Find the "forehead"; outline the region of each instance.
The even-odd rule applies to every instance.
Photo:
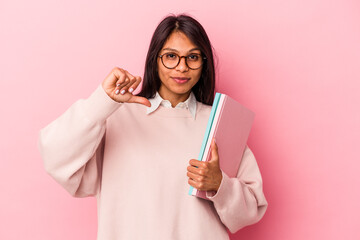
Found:
[[[168,48],[179,51],[179,52],[188,51],[198,47],[182,32],[180,31],[176,31],[172,33],[171,33],[164,45],[162,49]]]

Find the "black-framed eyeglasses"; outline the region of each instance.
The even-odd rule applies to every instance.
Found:
[[[202,55],[197,53],[193,53],[186,56],[179,56],[178,54],[169,52],[171,53],[165,53],[159,56],[160,59],[161,57],[161,61],[164,66],[169,69],[173,69],[177,67],[179,64],[181,60],[181,58],[185,58],[185,62],[188,68],[194,70],[200,69],[206,57],[202,57]]]

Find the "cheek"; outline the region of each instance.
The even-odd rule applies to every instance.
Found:
[[[161,62],[158,62],[157,67],[157,72],[160,79],[162,81],[164,74],[164,72],[161,65]]]
[[[158,74],[161,81],[162,81],[166,80],[169,75],[169,74],[171,70],[168,69],[163,66],[161,62],[159,64],[159,61],[157,66],[158,72]]]
[[[196,81],[199,81],[200,78],[202,73],[202,70],[201,69],[199,70],[194,74],[194,79],[195,77]]]

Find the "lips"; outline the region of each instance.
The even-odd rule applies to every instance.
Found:
[[[188,82],[190,79],[191,78],[179,77],[172,77],[173,80],[178,83],[181,84]]]

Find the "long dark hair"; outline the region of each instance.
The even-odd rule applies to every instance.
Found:
[[[192,90],[197,100],[208,105],[212,105],[214,99],[215,85],[215,73],[213,53],[210,41],[202,25],[195,19],[187,15],[182,14],[177,16],[173,15],[168,16],[159,23],[152,37],[146,59],[142,89],[138,95],[147,98],[152,98],[159,89],[161,84],[157,70],[157,61],[158,55],[169,36],[175,31],[182,31],[200,50],[202,55],[206,57],[203,64],[201,76],[199,80]]]

